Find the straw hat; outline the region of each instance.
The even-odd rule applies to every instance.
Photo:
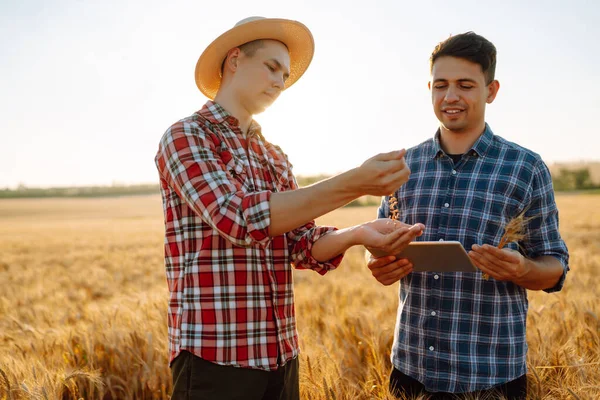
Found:
[[[235,26],[218,37],[206,48],[199,58],[195,70],[195,81],[201,92],[210,99],[214,99],[220,86],[221,80],[221,66],[229,50],[255,40],[262,39],[270,39],[279,41],[286,45],[289,51],[290,59],[290,75],[286,82],[287,89],[301,77],[308,67],[314,54],[314,41],[311,33],[306,26],[299,22],[285,19],[275,19],[260,17],[250,17],[238,22]]]

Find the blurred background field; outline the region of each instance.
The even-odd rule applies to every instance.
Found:
[[[155,195],[101,198],[4,199],[0,203],[0,399],[167,399],[171,388],[170,373],[167,365],[166,322],[167,293],[162,254],[163,230],[160,196]],[[386,399],[390,352],[397,302],[397,285],[383,287],[373,279],[365,266],[362,248],[351,248],[339,270],[322,277],[312,271],[295,271],[296,299],[299,331],[301,339],[301,390],[303,399]],[[587,194],[562,194],[557,196],[561,219],[561,231],[571,251],[571,270],[563,291],[555,294],[531,292],[528,325],[530,399],[600,399],[600,289],[596,282],[600,264],[600,197]],[[319,223],[343,227],[375,218],[376,206],[342,208],[319,219]]]

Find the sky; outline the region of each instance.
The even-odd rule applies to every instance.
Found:
[[[255,118],[262,125],[265,138],[286,151],[297,175],[334,174],[359,166],[363,161],[380,152],[412,147],[432,137],[439,124],[433,113],[427,84],[429,77],[429,57],[436,44],[451,35],[472,30],[493,42],[498,50],[496,77],[501,87],[495,102],[487,107],[486,119],[496,134],[538,152],[546,162],[600,160],[597,121],[600,110],[600,4],[597,0],[545,1],[432,1],[373,0],[369,1],[258,1],[16,0],[0,1],[0,188],[21,185],[36,187],[151,183],[159,181],[154,161],[160,138],[168,126],[200,109],[207,100],[194,85],[194,68],[199,55],[209,43],[240,20],[253,15],[301,20],[312,31],[316,45],[314,59],[306,74],[269,109]]]

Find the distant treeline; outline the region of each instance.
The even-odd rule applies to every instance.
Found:
[[[106,197],[140,195],[159,194],[159,184],[139,184],[137,185],[122,185],[79,187],[32,188],[21,185],[15,189],[0,189],[0,198],[36,198],[59,197]],[[600,192],[600,183],[593,181],[589,168],[582,168],[572,169],[562,168],[552,174],[553,183],[556,191],[587,191]],[[351,202],[348,206],[371,206],[380,204],[380,198],[376,196],[364,196]],[[330,177],[326,175],[318,175],[314,176],[297,176],[299,186],[304,187]]]
[[[552,175],[553,179],[553,184],[556,191],[569,191],[578,190],[576,191],[595,189],[600,189],[600,183],[593,181],[589,168],[580,168],[572,169],[562,168]]]
[[[102,186],[78,187],[35,188],[31,188],[21,185],[16,189],[0,189],[0,198],[35,198],[58,197],[108,197],[153,194],[159,194],[159,184],[140,184],[138,185],[124,185]]]
[[[579,168],[561,168],[552,171],[552,178],[555,191],[563,192],[564,191],[596,191],[600,190],[600,182],[594,180],[591,172],[588,167],[581,167]],[[299,177],[297,178],[299,186],[307,186],[321,180],[330,177],[325,175],[319,175],[317,176]],[[365,196],[369,198],[374,196]],[[379,204],[379,199],[376,203]]]

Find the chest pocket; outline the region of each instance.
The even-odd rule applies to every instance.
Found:
[[[223,142],[221,142],[218,148],[218,153],[222,161],[225,165],[225,168],[230,180],[239,187],[249,191],[253,190],[253,186],[247,169],[242,159]]]
[[[232,156],[230,160],[226,163],[226,168],[231,177],[239,181],[243,182],[247,177],[247,172],[242,160],[234,156]]]
[[[474,193],[471,200],[467,206],[473,216],[477,216],[470,221],[470,224],[475,226],[469,226],[469,232],[473,233],[477,232],[486,242],[494,245],[498,244],[503,233],[505,225],[522,211],[522,206],[519,201],[503,193],[488,191]]]

